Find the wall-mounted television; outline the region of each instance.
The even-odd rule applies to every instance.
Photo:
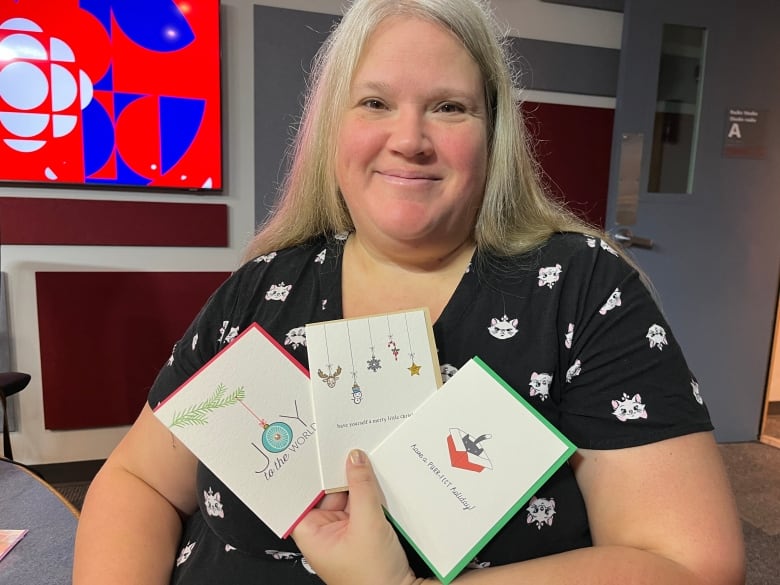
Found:
[[[66,186],[217,191],[222,189],[222,153],[219,0],[0,0],[0,182]]]

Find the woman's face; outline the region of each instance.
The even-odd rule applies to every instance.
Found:
[[[399,244],[459,245],[471,236],[477,212],[482,200],[486,178],[487,154],[487,117],[482,77],[477,64],[456,38],[442,27],[421,19],[394,16],[383,22],[367,42],[352,81],[347,109],[343,117],[337,141],[336,166],[337,180],[360,239],[370,238],[376,246]]]

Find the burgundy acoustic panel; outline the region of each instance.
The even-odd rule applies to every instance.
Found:
[[[36,272],[36,279],[45,427],[54,430],[68,430],[131,424],[140,411],[157,373],[169,357],[173,346],[213,291],[228,277],[227,272]]]
[[[89,245],[125,246],[228,247],[228,207],[224,204],[147,202],[83,199],[0,197],[0,232],[3,244]]]
[[[552,193],[566,202],[571,209],[595,226],[604,227],[609,183],[609,172],[614,113],[614,109],[579,106],[527,102],[522,105],[528,128],[536,141],[536,154],[547,177],[547,183]]]

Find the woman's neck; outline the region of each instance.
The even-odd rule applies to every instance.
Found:
[[[428,308],[433,322],[437,319],[457,287],[470,262],[475,246],[471,240],[465,241],[450,249],[437,251],[412,248],[405,254],[396,249],[392,255],[363,244],[357,234],[352,234],[345,246],[342,279],[342,296],[344,316],[348,318],[424,307]]]

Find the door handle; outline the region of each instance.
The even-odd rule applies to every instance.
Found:
[[[625,248],[636,247],[646,249],[652,249],[654,245],[653,239],[635,236],[628,228],[620,228],[613,233],[613,238]]]

